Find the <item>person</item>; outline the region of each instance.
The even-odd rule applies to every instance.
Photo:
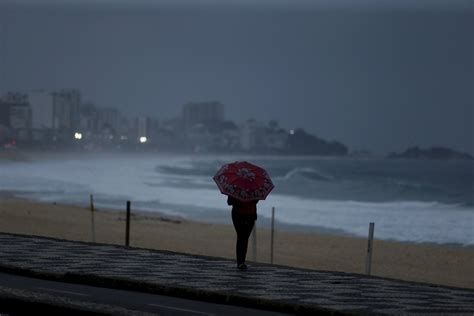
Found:
[[[229,196],[227,200],[227,204],[232,206],[232,219],[235,230],[237,235],[236,250],[237,268],[241,270],[246,270],[247,266],[245,262],[248,245],[248,240],[254,226],[255,222],[257,219],[257,206],[258,200],[243,202]]]

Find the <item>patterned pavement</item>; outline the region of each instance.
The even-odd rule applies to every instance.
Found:
[[[437,286],[352,274],[308,270],[264,264],[250,263],[248,272],[236,270],[234,261],[220,258],[215,258],[152,250],[45,238],[0,233],[0,270],[19,270],[61,278],[74,275],[77,281],[82,277],[89,280],[105,280],[112,284],[111,279],[138,289],[142,288],[148,291],[180,295],[184,293],[199,298],[208,297],[218,301],[239,302],[248,305],[281,307],[288,311],[321,312],[325,310],[346,313],[381,315],[474,315],[474,290]]]

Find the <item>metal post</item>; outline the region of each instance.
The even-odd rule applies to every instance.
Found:
[[[372,243],[373,245],[374,227],[374,223],[370,223],[369,228],[368,245],[366,261],[366,274],[369,275],[371,274],[371,265],[373,248]]]
[[[130,208],[131,202],[127,200],[126,220],[126,231],[125,244],[128,248],[129,245],[130,239]]]
[[[256,222],[255,224],[252,232],[253,248],[252,246],[253,254],[253,261],[256,262],[257,260],[257,239],[256,226]]]
[[[270,263],[273,264],[274,250],[274,225],[275,211],[275,207],[272,207],[272,214],[271,231],[271,246],[270,259]]]
[[[92,238],[92,242],[94,242],[96,241],[95,230],[95,223],[94,212],[95,214],[94,203],[93,196],[94,195],[90,194],[90,201],[91,219],[91,228]]]

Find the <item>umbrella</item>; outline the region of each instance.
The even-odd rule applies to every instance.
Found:
[[[223,165],[213,178],[222,193],[241,201],[264,200],[274,187],[274,186],[267,172],[262,168],[245,161],[240,162],[236,160],[236,162]]]

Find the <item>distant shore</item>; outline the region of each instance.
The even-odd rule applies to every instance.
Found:
[[[168,156],[172,157],[177,156],[202,157],[210,156],[249,157],[271,157],[274,159],[288,159],[288,158],[305,160],[317,158],[322,160],[329,159],[354,160],[405,160],[409,161],[424,160],[445,162],[452,161],[463,161],[474,162],[474,160],[469,158],[452,157],[451,159],[435,159],[425,156],[414,158],[401,155],[396,156],[394,153],[388,155],[378,154],[363,155],[357,154],[350,154],[342,156],[316,155],[269,154],[261,153],[254,154],[242,152],[220,153],[207,153],[203,152],[199,153],[187,152],[159,151],[154,151],[146,150],[142,151],[134,150],[117,150],[107,149],[95,151],[88,151],[84,150],[63,148],[55,150],[49,149],[45,150],[39,149],[12,149],[0,150],[0,163],[5,162],[23,162],[39,160],[44,160],[61,159],[83,157],[91,157],[115,155],[132,156]]]
[[[399,279],[459,287],[474,288],[474,273],[471,266],[474,261],[474,248],[404,243],[375,240],[372,270],[373,275]],[[174,218],[154,213],[136,213],[132,215],[131,230],[131,246],[230,258],[235,258],[235,232],[230,220],[225,224],[215,224],[194,222],[180,218]],[[364,273],[367,244],[367,239],[312,233],[281,231],[277,229],[275,233],[275,243],[274,263],[278,264],[312,269],[360,273]],[[3,192],[0,196],[0,231],[5,232],[54,237],[72,240],[91,241],[92,237],[91,220],[91,213],[88,206],[81,207],[51,203],[40,203],[15,197],[13,193]],[[99,209],[94,214],[96,242],[114,244],[124,244],[125,232],[125,212]],[[257,262],[270,262],[270,230],[258,227],[257,234]],[[248,260],[253,260],[252,240],[249,243]]]
[[[5,162],[23,162],[28,161],[30,160],[29,155],[25,154],[23,151],[11,150],[0,150],[0,163]]]

